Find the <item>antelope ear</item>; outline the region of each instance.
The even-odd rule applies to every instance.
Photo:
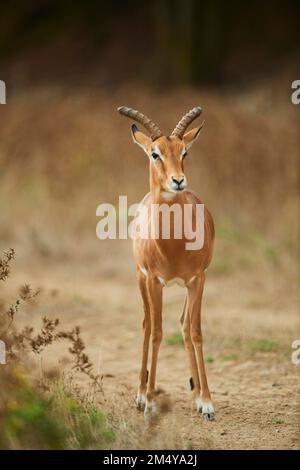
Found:
[[[189,149],[193,144],[198,137],[204,125],[205,121],[204,120],[200,127],[194,128],[183,135],[183,140],[187,149]]]
[[[147,154],[148,156],[148,150],[152,142],[151,138],[146,135],[140,131],[138,129],[136,125],[134,123],[131,127],[131,130],[133,141],[143,149]]]

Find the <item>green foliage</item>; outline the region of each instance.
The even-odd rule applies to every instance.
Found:
[[[210,269],[211,273],[217,275],[224,275],[229,274],[239,269],[244,270],[257,269],[257,262],[264,263],[272,268],[277,267],[283,264],[286,256],[290,260],[292,255],[296,253],[293,243],[287,243],[284,239],[280,241],[278,240],[274,241],[271,237],[260,231],[246,226],[241,226],[236,222],[232,222],[228,220],[221,220],[216,226],[216,248]]]
[[[181,334],[174,334],[170,336],[166,339],[166,344],[169,345],[173,346],[174,345],[183,345],[184,343],[184,342],[183,338]]]
[[[213,363],[214,362],[214,358],[213,357],[208,355],[208,356],[205,357],[205,363]]]
[[[84,400],[80,401],[74,397],[72,393],[64,387],[60,386],[53,393],[57,414],[63,416],[66,424],[69,430],[69,437],[68,446],[72,448],[82,449],[91,448],[103,448],[108,444],[114,441],[115,437],[114,431],[107,424],[105,414],[100,411],[94,404]]]
[[[269,339],[257,339],[259,340],[255,340],[251,341],[249,345],[251,350],[254,352],[274,352],[278,351],[279,347],[279,343],[275,340]]]
[[[46,392],[29,384],[23,371],[16,369],[13,373],[7,372],[6,381],[6,393],[0,402],[0,449],[71,449],[104,448],[116,438],[114,432],[107,423],[106,416],[93,404],[83,397],[78,397],[73,390],[68,390],[65,384],[61,383],[54,385]]]
[[[18,377],[19,372],[15,371],[12,375],[8,374],[6,378],[9,382],[9,392],[0,403],[1,417],[0,440],[0,447],[3,449],[13,449],[17,448],[34,449],[63,449],[65,445],[68,434],[68,430],[62,421],[57,416],[53,416],[52,411],[53,403],[51,397],[45,397],[38,391]]]
[[[279,418],[275,418],[272,420],[272,424],[278,425],[283,424],[285,424],[285,421],[283,419]]]
[[[0,313],[1,324],[0,337],[4,338],[9,356],[9,363],[1,369],[0,382],[0,449],[71,449],[102,448],[114,440],[115,436],[113,431],[107,423],[106,416],[100,411],[92,400],[81,394],[70,384],[62,380],[58,382],[49,379],[41,384],[35,386],[28,378],[25,368],[15,365],[21,363],[21,358],[26,365],[29,352],[39,354],[56,340],[65,339],[71,343],[69,350],[74,360],[73,369],[81,372],[87,376],[92,382],[90,386],[94,397],[101,388],[97,376],[92,373],[93,366],[85,352],[85,345],[80,335],[78,326],[69,331],[58,331],[59,319],[51,320],[45,317],[42,321],[42,328],[38,334],[34,334],[33,328],[27,326],[20,333],[13,324],[22,302],[28,302],[34,299],[40,291],[33,291],[29,285],[25,284],[19,290],[19,296],[13,305],[7,310],[1,308]],[[10,274],[11,262],[14,257],[14,250],[10,249],[0,260],[0,281],[5,281]]]
[[[236,361],[238,359],[238,355],[234,353],[229,353],[231,354],[226,354],[223,356],[221,358],[222,361]]]

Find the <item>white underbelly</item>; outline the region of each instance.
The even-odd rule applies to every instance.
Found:
[[[162,285],[169,287],[176,284],[182,287],[185,287],[186,285],[185,281],[182,278],[176,277],[167,281],[160,277],[158,277],[158,278]]]
[[[192,276],[187,282],[183,279],[179,277],[171,278],[173,279],[166,280],[162,277],[161,276],[157,276],[157,278],[162,285],[166,287],[169,287],[176,284],[182,287],[186,287],[192,283],[196,277],[197,276]],[[145,277],[148,277],[148,273],[146,269],[142,266],[140,266],[140,269],[142,273],[143,273]]]
[[[179,277],[176,277],[171,279],[167,281],[163,279],[164,278],[158,276],[158,279],[163,286],[168,287],[172,286],[172,285],[176,284],[182,287],[186,287],[190,285],[194,280],[196,276],[191,277],[187,282],[183,279]]]

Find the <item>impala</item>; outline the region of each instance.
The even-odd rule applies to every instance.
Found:
[[[136,402],[139,409],[150,415],[156,411],[155,395],[156,372],[159,349],[162,339],[162,296],[164,287],[175,281],[187,288],[182,316],[180,320],[191,376],[190,383],[197,410],[208,420],[214,420],[214,411],[207,382],[203,352],[201,325],[201,304],[205,278],[205,271],[210,263],[212,257],[214,238],[214,225],[211,213],[204,207],[204,240],[202,248],[195,250],[186,250],[186,238],[178,239],[172,236],[168,239],[158,238],[136,238],[133,243],[139,288],[141,293],[144,308],[142,360],[139,385]],[[187,156],[187,152],[199,135],[204,123],[186,133],[187,128],[202,112],[201,107],[195,107],[180,120],[170,136],[164,136],[157,125],[145,115],[135,110],[123,106],[117,109],[121,114],[141,123],[151,136],[149,136],[140,131],[134,123],[131,128],[133,140],[143,149],[149,158],[150,172],[150,191],[144,198],[141,204],[147,207],[153,204],[178,204],[182,207],[186,204],[192,204],[193,208],[202,203],[196,194],[186,188],[187,182],[184,172],[184,162]],[[150,339],[151,341],[151,362],[149,375],[147,370]],[[191,213],[191,226],[195,223],[195,209]],[[149,225],[152,221],[145,219],[144,223]]]

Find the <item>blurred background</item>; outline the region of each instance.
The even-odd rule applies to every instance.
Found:
[[[140,335],[140,310],[130,240],[101,242],[96,237],[96,208],[101,202],[117,203],[119,195],[128,195],[130,203],[139,201],[148,190],[148,163],[146,157],[131,140],[130,121],[117,114],[117,106],[127,105],[146,113],[168,134],[183,114],[196,104],[202,106],[206,126],[186,161],[186,173],[191,188],[197,192],[214,215],[216,227],[216,252],[208,274],[206,307],[207,327],[206,344],[211,357],[211,377],[221,374],[216,356],[235,354],[236,360],[252,358],[253,351],[278,355],[289,355],[291,341],[299,321],[297,283],[298,275],[300,107],[291,103],[292,81],[300,78],[300,4],[291,0],[280,1],[156,0],[141,2],[130,0],[109,2],[69,0],[11,0],[1,5],[0,26],[0,79],[6,81],[7,105],[0,105],[0,251],[11,247],[16,249],[15,269],[7,295],[8,302],[16,286],[25,281],[41,288],[44,296],[36,309],[51,315],[59,311],[68,323],[83,325],[83,333],[95,358],[99,341],[107,341],[102,367],[108,372],[115,371],[128,386],[135,386],[138,369],[137,353]],[[180,294],[175,290],[167,299],[166,311],[176,308],[177,314],[166,318],[166,335],[177,334]],[[184,366],[184,357],[166,354],[167,369],[176,373],[177,364]],[[175,378],[161,374],[173,385]],[[122,361],[115,355],[124,348]]]
[[[72,241],[68,238],[65,249],[62,238],[71,226],[72,240],[81,234],[94,236],[95,206],[102,201],[114,202],[120,194],[128,194],[132,201],[139,200],[148,188],[147,162],[131,142],[128,123],[116,113],[116,107],[123,104],[138,108],[158,122],[165,132],[170,132],[183,113],[195,105],[202,105],[207,126],[187,164],[190,185],[200,194],[217,218],[217,227],[239,241],[240,231],[249,236],[268,238],[266,253],[274,263],[283,252],[293,249],[297,224],[295,215],[298,187],[299,109],[290,102],[291,82],[299,76],[299,58],[300,36],[298,29],[299,5],[292,1],[274,1],[271,5],[259,2],[175,0],[138,3],[130,0],[121,2],[73,1],[29,1],[25,3],[13,0],[3,5],[0,23],[0,70],[7,87],[7,106],[1,106],[0,122],[1,206],[1,240],[5,242],[17,238],[26,249],[42,256],[67,249]],[[226,270],[226,259],[218,267]],[[65,221],[61,228],[61,210]]]

